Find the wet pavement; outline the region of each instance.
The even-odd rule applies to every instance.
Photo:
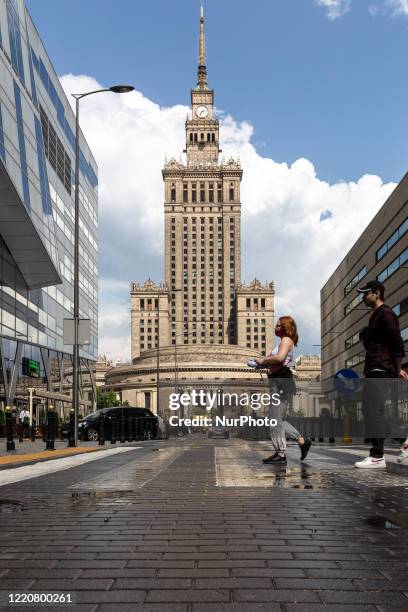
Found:
[[[208,440],[197,434],[187,439],[140,443],[133,450],[0,487],[0,511],[3,526],[0,544],[0,600],[6,610],[48,609],[42,605],[6,606],[9,592],[62,592],[72,594],[71,610],[101,611],[108,610],[151,612],[235,612],[376,610],[381,611],[408,610],[408,477],[388,472],[355,470],[353,464],[364,449],[314,446],[302,466],[297,447],[289,447],[287,467],[264,465],[260,460],[269,454],[268,444],[236,440]],[[53,603],[52,610],[63,607]]]

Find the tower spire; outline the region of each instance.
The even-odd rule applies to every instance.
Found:
[[[205,62],[205,43],[204,20],[204,10],[203,5],[201,5],[200,14],[200,24],[199,47],[199,57],[198,76],[198,80],[197,84],[199,88],[203,89],[207,89],[207,74]]]
[[[202,5],[201,4],[200,17],[200,30],[199,53],[199,66],[205,66],[205,44],[204,21],[204,10]]]

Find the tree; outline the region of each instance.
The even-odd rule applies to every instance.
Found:
[[[97,388],[97,409],[108,407],[113,407],[123,405],[120,400],[118,400],[114,391],[108,391],[104,392]]]

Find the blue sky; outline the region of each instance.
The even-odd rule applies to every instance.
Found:
[[[408,82],[405,77],[408,52],[408,18],[392,16],[382,0],[353,0],[347,13],[337,19],[328,19],[326,8],[317,6],[313,0],[206,0],[207,61],[210,84],[215,88],[218,107],[231,113],[236,120],[250,120],[255,130],[253,141],[264,154],[276,160],[290,163],[301,156],[311,160],[321,178],[331,182],[356,179],[366,172],[378,174],[386,181],[398,181],[406,171],[408,122],[407,115]],[[102,83],[131,82],[150,99],[161,105],[188,104],[189,89],[194,84],[197,52],[197,20],[199,0],[116,0],[28,0],[28,5],[58,73],[89,74]],[[383,12],[373,17],[368,10],[375,5]]]
[[[408,144],[406,59],[408,55],[408,0],[231,0],[205,0],[207,63],[210,86],[214,87],[221,120],[221,145],[226,157],[240,155],[244,172],[242,187],[242,280],[250,282],[255,276],[264,282],[274,280],[276,289],[276,315],[293,314],[298,321],[301,341],[297,352],[316,353],[320,342],[320,289],[407,170]],[[122,96],[104,94],[87,98],[81,106],[81,125],[99,166],[99,238],[100,354],[127,359],[130,355],[130,281],[163,280],[163,187],[161,174],[165,153],[178,158],[184,147],[184,122],[189,109],[189,91],[196,81],[200,0],[57,0],[27,0],[28,6],[56,70],[67,94],[122,83],[134,84],[136,91]]]

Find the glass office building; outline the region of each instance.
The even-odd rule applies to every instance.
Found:
[[[73,318],[75,117],[23,0],[1,0],[0,5],[0,335],[0,403],[18,407],[27,401],[30,387],[34,389],[36,403],[54,402],[61,413],[70,409],[69,397],[72,380],[72,347],[63,344],[63,319]],[[89,411],[94,401],[92,366],[97,356],[97,249],[98,180],[96,163],[82,133],[80,143],[80,316],[91,321],[91,344],[81,347],[81,378],[86,391],[82,394],[83,410]]]

